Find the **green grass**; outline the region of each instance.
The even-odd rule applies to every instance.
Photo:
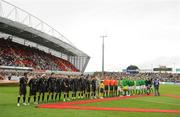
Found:
[[[180,95],[180,85],[161,85],[160,88],[160,93],[163,94],[169,94]]]
[[[33,105],[29,106],[22,106],[18,107],[16,106],[18,90],[18,87],[0,87],[0,117],[153,117],[157,117],[161,116],[166,117],[180,117],[180,115],[178,114],[168,113],[148,113],[130,112],[126,112],[106,111],[95,111],[79,110],[65,109],[67,110],[53,109],[43,109],[35,108]],[[180,103],[179,99],[164,97],[140,97],[142,98],[137,98],[121,100],[117,101],[106,102],[98,103],[86,104],[90,106],[91,106],[112,107],[127,107],[132,108],[130,107],[143,108],[149,108],[170,109],[180,109]],[[180,86],[176,85],[162,85],[161,88],[161,94],[171,94],[180,95]],[[160,103],[156,103],[153,101],[156,101]]]
[[[177,110],[179,109],[180,111],[180,99],[171,98],[165,97],[142,97],[138,98],[134,98],[119,100],[110,101],[106,102],[101,102],[86,104],[80,105],[83,106],[88,106],[105,107],[117,107],[134,108],[139,108],[156,109],[162,109]]]

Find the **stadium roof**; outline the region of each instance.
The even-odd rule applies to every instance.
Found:
[[[62,41],[59,39],[48,34],[32,28],[17,22],[1,17],[0,18],[0,31],[5,33],[8,34],[16,36],[27,40],[33,42],[37,43],[44,46],[52,49],[63,53],[68,55],[77,56],[87,56],[87,55],[75,47],[67,43]]]
[[[44,46],[56,51],[72,56],[82,56],[89,57],[89,56],[80,50],[75,47],[69,40],[56,30],[46,23],[35,16],[24,10],[10,3],[3,0],[0,0],[0,10],[3,10],[1,11],[0,12],[0,32],[1,32],[15,36]],[[4,8],[8,8],[11,7],[9,11],[6,9]],[[40,26],[42,28],[37,28]],[[23,16],[24,13],[24,18]],[[29,23],[24,23],[27,22]],[[13,15],[13,19],[12,17]],[[45,28],[46,26],[46,30]]]

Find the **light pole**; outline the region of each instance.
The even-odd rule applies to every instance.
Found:
[[[108,36],[105,35],[100,36],[102,39],[102,80],[104,77],[104,39]]]

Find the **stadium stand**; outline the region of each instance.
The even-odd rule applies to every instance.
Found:
[[[7,66],[26,67],[31,67],[37,70],[54,70],[65,71],[78,72],[78,69],[74,66],[68,61],[45,52],[40,50],[33,47],[27,46],[22,45],[14,42],[10,39],[0,38],[0,66]]]
[[[120,79],[122,78],[126,78],[124,77],[134,79],[141,78],[145,79],[149,78],[152,79],[156,79],[156,78],[160,80],[162,82],[180,82],[180,74],[178,73],[143,73],[131,74],[127,74],[123,72],[105,72],[105,77],[115,77]],[[101,76],[101,72],[96,72],[92,75],[99,77]]]

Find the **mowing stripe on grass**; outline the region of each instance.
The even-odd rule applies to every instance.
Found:
[[[89,107],[75,106],[79,104],[84,104],[98,102],[108,101],[121,99],[134,98],[141,97],[139,96],[132,96],[130,97],[124,97],[108,98],[102,99],[88,100],[84,100],[72,102],[57,103],[55,104],[44,104],[38,105],[38,108],[49,108],[64,109],[70,109],[85,110],[101,110],[106,111],[104,110],[109,111],[119,111],[134,112],[153,112],[158,113],[156,112],[163,113],[175,113],[180,114],[180,110],[170,110],[154,109],[149,109],[133,108],[117,108],[101,107]]]
[[[67,105],[68,106],[63,105],[65,106],[59,105],[45,105],[38,107],[40,108],[44,108],[59,109],[70,109],[85,110],[94,110],[109,111],[118,111],[133,112],[151,112],[158,113],[156,112],[161,113],[175,113],[180,114],[180,110],[169,110],[153,109],[148,109],[132,108],[117,108],[101,107],[86,107],[71,105],[73,106]]]
[[[172,94],[164,94],[163,96],[174,98],[180,98],[180,96],[179,96]]]
[[[150,102],[163,104],[173,105],[180,106],[180,104],[171,103],[167,102],[162,102],[155,100],[151,100],[153,99],[149,100],[150,99],[146,100],[140,99],[142,100],[132,99],[134,100],[147,102]]]

